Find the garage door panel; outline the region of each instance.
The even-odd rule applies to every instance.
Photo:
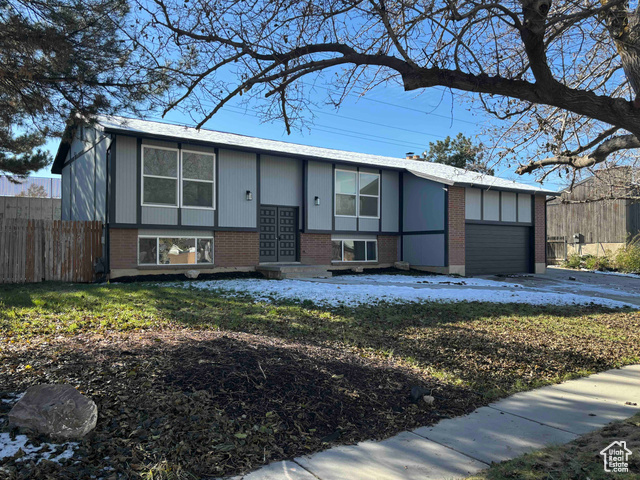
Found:
[[[508,274],[517,273],[526,273],[531,271],[532,265],[531,257],[532,253],[531,244],[530,226],[466,224],[465,256],[466,270],[467,275],[493,274],[502,273]]]

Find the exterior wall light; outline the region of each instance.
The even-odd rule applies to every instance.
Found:
[[[319,206],[320,204],[320,198],[319,196],[315,196],[314,201],[315,206]]]
[[[251,191],[249,190],[247,190],[246,193],[246,199],[247,201],[251,201],[253,200],[253,196]]]

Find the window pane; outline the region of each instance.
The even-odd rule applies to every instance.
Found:
[[[195,238],[159,238],[159,264],[196,264]]]
[[[354,259],[357,261],[365,261],[366,259],[365,252],[366,246],[366,242],[364,241],[355,241],[354,244]]]
[[[336,215],[345,215],[356,216],[356,195],[350,195],[336,194]]]
[[[354,261],[355,259],[355,250],[354,241],[346,240],[343,241],[344,245],[344,261]]]
[[[213,263],[213,240],[209,238],[210,239],[198,239],[197,259],[197,263]]]
[[[378,215],[378,197],[366,197],[360,196],[360,216],[364,216],[377,217]]]
[[[185,152],[182,155],[183,161],[182,167],[183,171],[183,177],[190,179],[208,180],[213,181],[213,155]]]
[[[333,241],[332,244],[332,260],[338,261],[342,261],[342,242],[340,241]]]
[[[367,260],[370,261],[377,261],[377,255],[376,242],[372,241],[367,241]]]
[[[144,193],[143,195],[144,203],[167,205],[177,205],[177,195],[176,190],[177,180],[165,179],[150,177],[144,177]]]
[[[356,172],[352,172],[336,171],[335,184],[335,189],[336,193],[351,194],[356,194]]]
[[[139,238],[139,264],[157,264],[157,238]]]
[[[213,184],[206,182],[199,182],[183,181],[183,206],[213,207]]]
[[[144,174],[171,177],[177,177],[177,151],[159,149],[144,147]]]
[[[365,173],[360,173],[360,193],[366,195],[378,195],[379,176],[377,175]]]

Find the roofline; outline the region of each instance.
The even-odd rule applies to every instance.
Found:
[[[96,125],[106,134],[114,134],[138,138],[146,138],[173,142],[178,141],[189,144],[222,148],[229,150],[249,152],[260,154],[276,154],[282,157],[331,163],[343,163],[360,167],[384,169],[394,171],[406,171],[416,176],[449,186],[470,187],[491,190],[489,189],[519,193],[526,193],[551,196],[560,196],[558,192],[517,187],[512,188],[499,186],[491,186],[466,182],[458,182],[437,176],[415,171],[407,167],[397,167],[353,161],[344,161],[317,156],[275,151],[270,149],[232,145],[213,141],[189,139],[179,136],[157,134],[123,128],[104,126],[98,121]],[[70,132],[78,127],[74,124],[66,128],[62,138],[70,138],[70,141],[61,141],[51,169],[52,174],[61,174],[64,166],[64,162],[70,149],[72,140],[75,132]]]

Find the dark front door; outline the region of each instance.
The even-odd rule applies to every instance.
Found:
[[[260,254],[260,262],[295,262],[297,258],[297,207],[260,206],[259,231],[260,238],[259,242]]]

